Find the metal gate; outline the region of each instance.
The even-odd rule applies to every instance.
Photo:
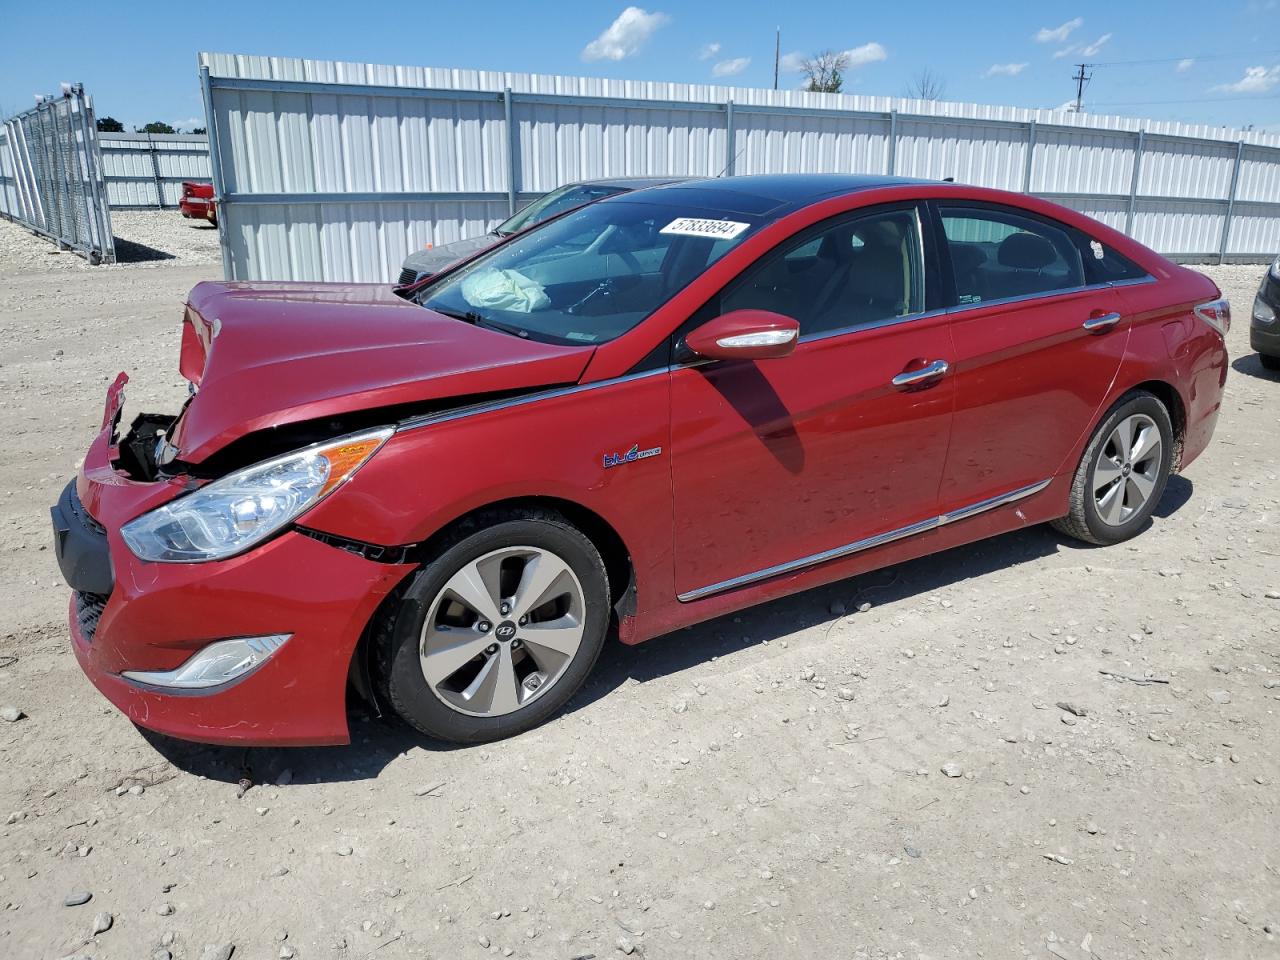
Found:
[[[44,98],[37,106],[4,122],[0,129],[0,214],[55,242],[60,248],[76,252],[93,263],[115,263],[115,252],[92,105],[81,84],[64,85],[61,96]]]

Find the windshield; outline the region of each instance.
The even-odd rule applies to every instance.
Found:
[[[505,236],[535,225],[565,211],[602,198],[627,192],[624,188],[611,185],[593,185],[571,184],[554,190],[528,205],[494,229],[494,233]]]
[[[504,245],[432,283],[418,293],[418,302],[432,310],[466,321],[545,342],[565,344],[600,344],[631,330],[759,226],[744,216],[622,198],[585,206]]]

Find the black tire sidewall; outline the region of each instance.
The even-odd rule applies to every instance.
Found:
[[[1103,543],[1109,544],[1122,542],[1134,536],[1146,525],[1163,495],[1171,472],[1174,450],[1174,434],[1169,414],[1163,403],[1152,394],[1142,393],[1131,397],[1116,406],[1094,434],[1087,452],[1088,464],[1084,487],[1083,511],[1085,522],[1091,534]],[[1148,415],[1156,425],[1161,435],[1161,458],[1160,473],[1151,496],[1139,511],[1120,525],[1107,524],[1100,516],[1092,493],[1094,473],[1109,436],[1119,422],[1137,413]]]
[[[549,518],[517,517],[499,521],[468,534],[446,546],[415,575],[405,591],[395,615],[391,638],[391,652],[385,680],[392,704],[405,721],[431,738],[460,743],[486,742],[510,736],[540,724],[559,711],[583,683],[602,650],[610,615],[608,581],[603,562],[591,541],[566,522]],[[448,579],[462,566],[487,553],[510,546],[531,546],[552,551],[567,562],[583,587],[585,611],[583,641],[574,659],[552,688],[527,707],[504,716],[489,718],[469,716],[451,709],[431,691],[422,673],[418,651],[422,628],[431,604]]]

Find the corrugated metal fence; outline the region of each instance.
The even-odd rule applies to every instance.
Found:
[[[1049,197],[1126,231],[1164,254],[1187,261],[1266,260],[1280,250],[1280,136],[1183,124],[979,105],[696,85],[496,73],[201,53],[201,71],[227,276],[238,279],[391,280],[408,251],[482,232],[534,195],[573,180],[617,176],[836,171],[944,178]]]
[[[175,208],[181,197],[182,181],[211,182],[208,141],[205,135],[126,133],[99,133],[99,140],[108,200],[111,207],[121,209]]]
[[[65,86],[61,97],[46,98],[32,109],[6,120],[0,127],[0,214],[55,242],[61,248],[75,251],[94,263],[115,261],[114,242],[102,174],[92,103],[79,84]]]

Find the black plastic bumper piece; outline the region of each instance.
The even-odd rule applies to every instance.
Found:
[[[113,588],[114,576],[110,558],[108,539],[104,528],[88,515],[80,501],[73,480],[63,491],[58,502],[51,510],[54,533],[55,552],[63,577],[71,588],[82,593],[109,595]]]

